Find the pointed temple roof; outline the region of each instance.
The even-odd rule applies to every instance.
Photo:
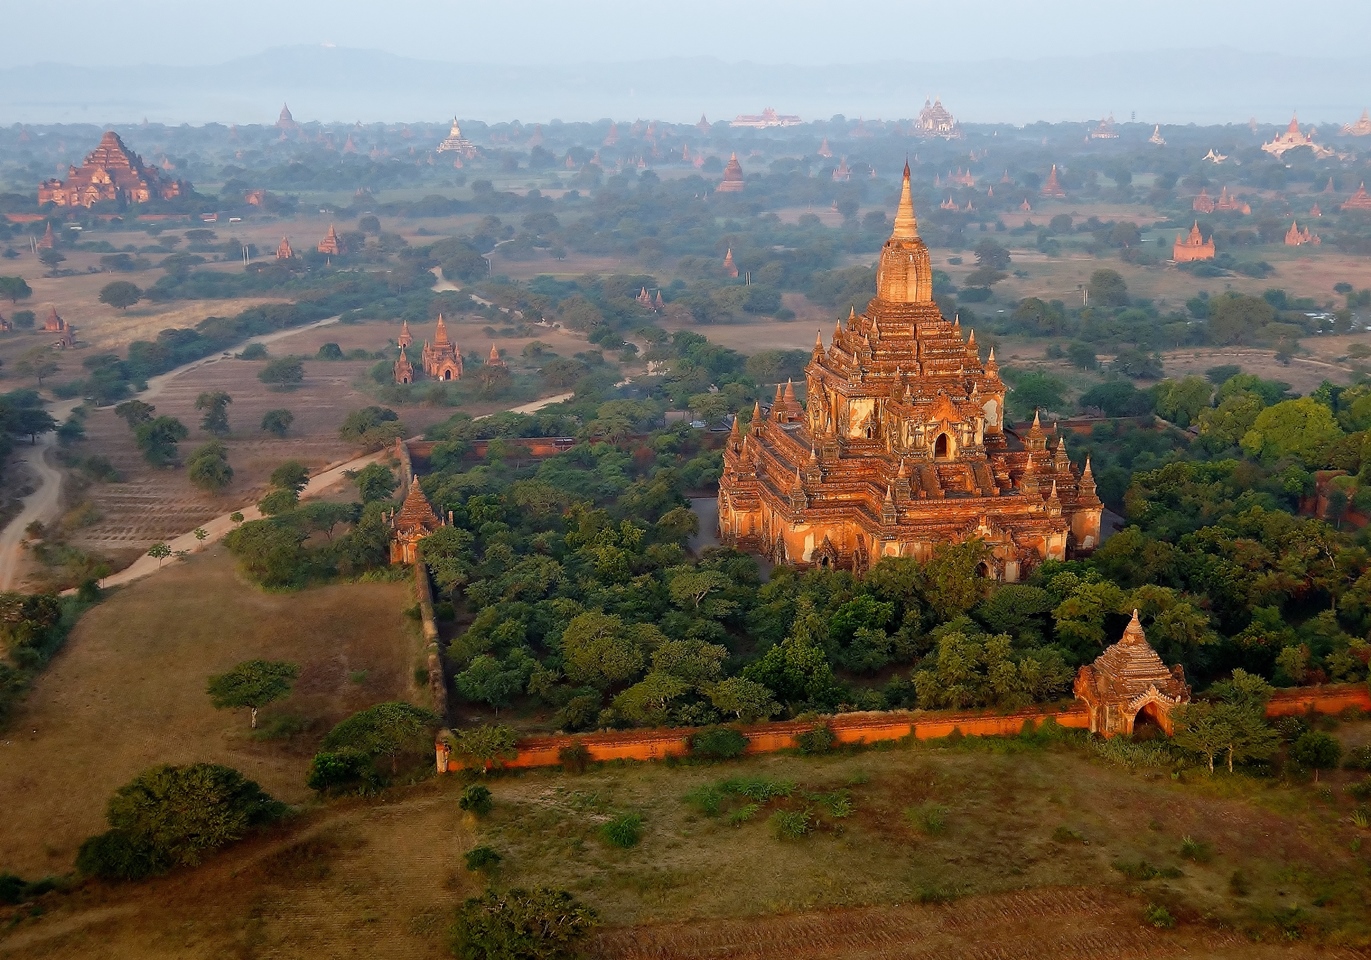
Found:
[[[1041,191],[1042,195],[1046,197],[1057,198],[1063,198],[1067,195],[1059,180],[1057,165],[1053,164],[1048,178]]]
[[[334,226],[331,222],[328,231],[325,237],[320,243],[317,248],[317,252],[330,255],[339,255],[341,252],[341,243]]]
[[[718,192],[741,192],[744,188],[744,175],[743,170],[734,151],[724,169],[722,179],[717,188]]]
[[[739,277],[739,272],[735,262],[731,251],[731,247],[728,247],[723,263],[724,271],[729,277],[734,278]]]
[[[434,346],[449,345],[450,341],[443,315],[440,313],[437,319],[434,342]]]
[[[1341,209],[1345,211],[1358,210],[1371,210],[1371,195],[1368,195],[1366,187],[1363,181],[1355,194],[1342,204]]]
[[[276,258],[279,260],[285,260],[292,259],[294,255],[293,249],[290,244],[287,237],[283,237],[276,251]]]
[[[413,343],[413,337],[406,318],[402,322],[402,329],[397,341],[398,345],[403,349]]]
[[[415,475],[400,510],[393,520],[393,528],[400,533],[430,532],[442,526],[442,522],[428,500],[419,484],[419,478]]]
[[[1140,622],[1139,611],[1134,608],[1132,617],[1120,640],[1108,648],[1093,663],[1093,670],[1106,696],[1131,699],[1146,694],[1153,686],[1162,694],[1175,698],[1184,691],[1184,698],[1188,700],[1189,688],[1184,684],[1183,673],[1179,675],[1166,665],[1148,642]]]

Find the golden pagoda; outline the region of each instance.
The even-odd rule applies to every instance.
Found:
[[[800,404],[792,384],[780,385],[768,416],[757,406],[745,434],[736,424],[726,444],[719,496],[720,541],[798,567],[838,567],[863,572],[885,556],[927,560],[940,544],[980,540],[987,548],[980,574],[1008,582],[1018,581],[1037,563],[1089,553],[1099,543],[1102,508],[1088,464],[1082,474],[1069,462],[1064,441],[1051,444],[1037,417],[1022,436],[1004,426],[1005,387],[992,354],[982,362],[973,333],[965,337],[957,320],[946,321],[933,299],[933,277],[929,253],[917,230],[907,164],[894,228],[879,257],[876,294],[861,316],[853,310],[826,347],[819,337],[806,372],[806,403]]]
[[[1344,125],[1341,129],[1342,135],[1357,136],[1366,136],[1371,135],[1371,114],[1365,108],[1360,118],[1355,124],[1350,124]]]

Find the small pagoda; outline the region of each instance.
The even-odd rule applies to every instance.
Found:
[[[1066,193],[1060,182],[1057,167],[1054,163],[1052,167],[1048,178],[1041,190],[1041,195],[1048,198],[1065,199]]]
[[[1271,142],[1262,144],[1261,150],[1279,158],[1288,151],[1303,148],[1309,148],[1317,159],[1323,159],[1334,155],[1334,151],[1315,143],[1313,127],[1306,135],[1300,128],[1297,116],[1293,116],[1285,131],[1276,135]]]
[[[1204,241],[1196,220],[1188,235],[1178,235],[1173,247],[1173,261],[1180,263],[1210,260],[1216,256],[1215,244],[1212,235],[1208,241]]]
[[[404,346],[401,346],[398,358],[393,367],[394,382],[398,385],[405,385],[414,383],[414,368],[409,360]]]
[[[959,125],[951,113],[943,106],[939,96],[931,101],[927,99],[913,126],[913,133],[917,136],[926,138],[959,139],[962,135]]]
[[[844,156],[832,172],[831,179],[835,182],[846,182],[850,181],[851,170],[847,164]]]
[[[456,344],[449,337],[444,318],[439,313],[434,339],[424,343],[421,354],[421,362],[425,375],[431,379],[445,381],[460,380],[463,375],[463,361],[461,353]]]
[[[1368,195],[1364,182],[1360,184],[1358,191],[1341,205],[1342,211],[1371,211],[1371,195]]]
[[[1168,735],[1173,732],[1174,724],[1172,713],[1176,707],[1189,702],[1191,691],[1180,665],[1168,668],[1148,642],[1136,609],[1120,641],[1112,645],[1091,664],[1081,667],[1074,682],[1074,695],[1084,702],[1089,712],[1089,731],[1108,737],[1133,734],[1139,716],[1150,720]]]
[[[1251,212],[1251,206],[1234,195],[1229,193],[1226,185],[1221,188],[1221,193],[1214,204],[1214,210],[1220,212],[1234,212],[1248,216]]]
[[[1112,114],[1105,118],[1101,119],[1096,128],[1090,132],[1089,139],[1094,140],[1110,140],[1119,138],[1119,133],[1117,132],[1115,119]]]
[[[287,237],[283,237],[276,251],[275,255],[277,260],[281,261],[293,259],[295,255],[292,247]]]
[[[826,137],[822,141],[816,155],[826,158],[830,158],[833,154]]]
[[[1287,232],[1284,239],[1285,246],[1300,246],[1308,244],[1317,245],[1321,244],[1321,239],[1310,231],[1308,227],[1299,228],[1296,221],[1292,221],[1291,227]]]
[[[389,520],[392,532],[390,554],[391,564],[414,564],[418,561],[417,551],[419,542],[445,524],[435,511],[420,487],[417,475],[412,481],[399,513],[392,510]]]
[[[716,188],[717,192],[741,192],[744,188],[744,174],[735,152],[733,152],[724,170],[722,180]]]
[[[402,349],[409,347],[414,341],[412,333],[409,327],[407,319],[402,320],[402,329],[397,339],[397,345]]]
[[[1148,140],[1149,143],[1158,146],[1165,146],[1167,142],[1165,138],[1160,133],[1159,125],[1154,125],[1154,130]]]
[[[739,271],[734,260],[730,246],[727,250],[723,263],[724,272],[729,278],[736,279],[739,275]]]
[[[317,247],[317,253],[333,256],[337,256],[342,254],[343,250],[341,242],[336,232],[335,226],[331,223],[326,235]]]

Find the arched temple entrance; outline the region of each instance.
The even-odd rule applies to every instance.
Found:
[[[951,441],[947,433],[940,433],[937,438],[934,447],[934,460],[946,460],[950,458],[951,454]]]

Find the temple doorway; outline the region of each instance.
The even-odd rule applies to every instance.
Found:
[[[1165,737],[1166,735],[1161,716],[1156,703],[1148,703],[1136,714],[1133,723],[1133,740],[1138,741],[1147,741]]]
[[[443,375],[443,379],[446,381],[450,381],[452,378],[452,370],[444,370]]]
[[[946,433],[942,433],[937,437],[934,447],[934,456],[935,460],[947,460],[950,456],[950,439]]]
[[[983,578],[987,578],[991,577],[992,573],[990,565],[987,561],[981,561],[977,566],[976,571],[976,575]]]

